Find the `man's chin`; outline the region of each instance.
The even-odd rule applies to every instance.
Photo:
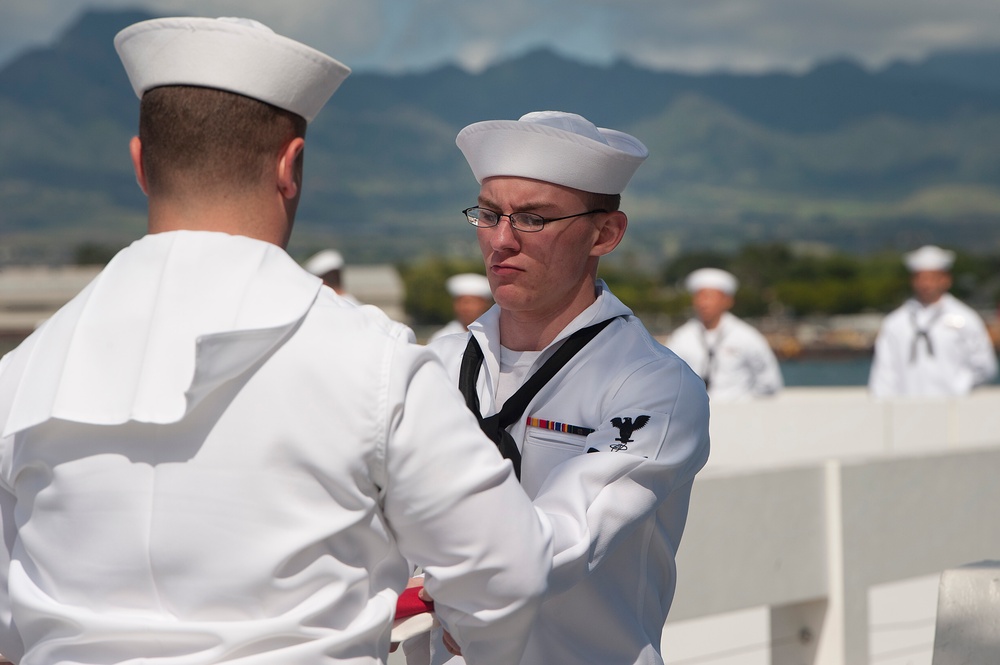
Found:
[[[494,296],[494,302],[499,305],[501,309],[512,311],[520,308],[519,306],[524,300],[524,290],[517,285],[509,282],[502,282],[498,284],[491,285]]]

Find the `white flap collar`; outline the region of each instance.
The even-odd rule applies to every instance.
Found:
[[[595,283],[596,300],[568,324],[542,352],[536,360],[536,366],[540,365],[554,353],[554,346],[578,330],[590,325],[619,316],[632,316],[632,311],[611,292],[603,280],[597,279]],[[468,326],[468,330],[475,338],[484,352],[484,364],[488,379],[495,388],[499,379],[499,361],[501,344],[499,326],[500,308],[496,304]]]
[[[7,436],[53,418],[107,426],[133,421],[164,424],[178,421],[203,398],[225,382],[241,374],[286,339],[307,313],[323,283],[303,270],[283,250],[274,245],[244,237],[210,232],[179,231],[146,236],[119,253],[88,287],[37,330],[7,361],[1,382],[19,381],[2,436]]]

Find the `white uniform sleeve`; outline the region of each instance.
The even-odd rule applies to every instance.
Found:
[[[0,483],[0,525],[3,531],[4,546],[0,550],[0,661],[6,660],[16,662],[22,654],[23,648],[20,637],[12,623],[11,606],[8,591],[8,579],[11,560],[10,551],[13,544],[13,519],[14,497],[2,483]]]
[[[979,385],[991,381],[996,375],[998,370],[996,353],[985,325],[977,313],[970,317],[966,340],[968,347],[966,356],[968,365],[973,375],[973,385]]]
[[[705,465],[709,454],[708,401],[702,380],[685,366],[673,360],[661,360],[646,365],[631,374],[600,408],[608,416],[601,428],[588,436],[586,446],[594,452],[573,457],[552,470],[533,501],[536,508],[547,514],[553,529],[553,570],[549,580],[549,594],[557,594],[575,585],[640,524],[676,493],[686,492],[696,473]],[[686,499],[677,507],[686,514]]]
[[[754,347],[751,353],[754,373],[753,386],[753,393],[758,396],[773,395],[781,391],[784,387],[783,378],[778,360],[764,336],[757,333],[755,337]]]
[[[704,369],[706,362],[706,351],[704,345],[700,340],[695,328],[690,320],[674,331],[666,341],[665,346],[671,350],[689,365],[695,372],[700,374]]]
[[[899,374],[894,368],[893,356],[894,352],[891,328],[891,321],[887,318],[875,341],[872,363],[869,376],[868,387],[872,396],[878,398],[884,398],[896,396],[900,393],[899,386]]]
[[[470,663],[518,663],[529,631],[545,587],[551,563],[550,531],[535,512],[507,462],[485,436],[433,353],[421,347],[401,345],[396,353],[390,374],[389,419],[385,465],[387,474],[383,503],[385,516],[398,541],[400,551],[412,564],[421,566],[426,574],[426,588],[434,599],[437,616],[462,647]]]
[[[1,468],[0,473],[0,532],[3,538],[3,545],[0,549],[0,659],[15,662],[20,659],[23,651],[23,645],[19,634],[13,625],[10,599],[8,591],[9,570],[11,563],[11,551],[13,547],[16,532],[14,518],[15,498],[6,481],[6,468]],[[4,393],[2,385],[0,385],[0,430],[4,427],[8,415],[4,407],[10,404],[11,396]],[[10,439],[0,441],[0,465],[4,464],[9,457],[7,447],[10,443]],[[0,362],[0,375],[2,375],[10,356],[5,356]]]

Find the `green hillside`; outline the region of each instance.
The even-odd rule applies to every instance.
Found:
[[[623,62],[602,68],[568,61],[540,51],[473,75],[450,67],[419,74],[394,76],[353,74],[308,131],[307,180],[291,252],[299,256],[334,243],[359,262],[395,261],[432,255],[463,259],[476,253],[471,233],[458,211],[475,201],[476,185],[453,141],[459,129],[469,122],[547,108],[579,111],[600,124],[629,131],[645,141],[652,153],[624,195],[632,226],[617,260],[657,268],[667,260],[696,250],[734,251],[748,244],[819,242],[850,253],[905,250],[923,242],[937,242],[975,253],[1000,253],[1000,93],[988,78],[959,75],[980,70],[968,63],[996,61],[996,53],[956,55],[930,61],[926,71],[915,65],[870,73],[850,63],[827,63],[804,75],[688,75],[644,70]],[[86,13],[53,47],[27,53],[0,70],[0,262],[68,261],[80,244],[121,246],[142,234],[145,204],[131,173],[126,144],[136,127],[137,104],[110,43],[116,30],[145,16],[134,12]]]

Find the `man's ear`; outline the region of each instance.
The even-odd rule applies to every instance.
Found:
[[[304,139],[298,136],[287,144],[280,153],[277,168],[277,186],[280,193],[287,199],[293,199],[298,195],[301,184],[301,170],[299,164],[299,160],[304,150]]]
[[[599,223],[598,230],[598,236],[591,254],[593,256],[603,256],[609,253],[616,248],[623,238],[626,230],[628,221],[625,213],[621,211],[615,211],[607,213],[607,217]]]
[[[142,147],[141,142],[138,136],[134,136],[130,141],[129,146],[130,155],[136,177],[137,183],[143,192],[148,196],[148,185],[142,163]]]

